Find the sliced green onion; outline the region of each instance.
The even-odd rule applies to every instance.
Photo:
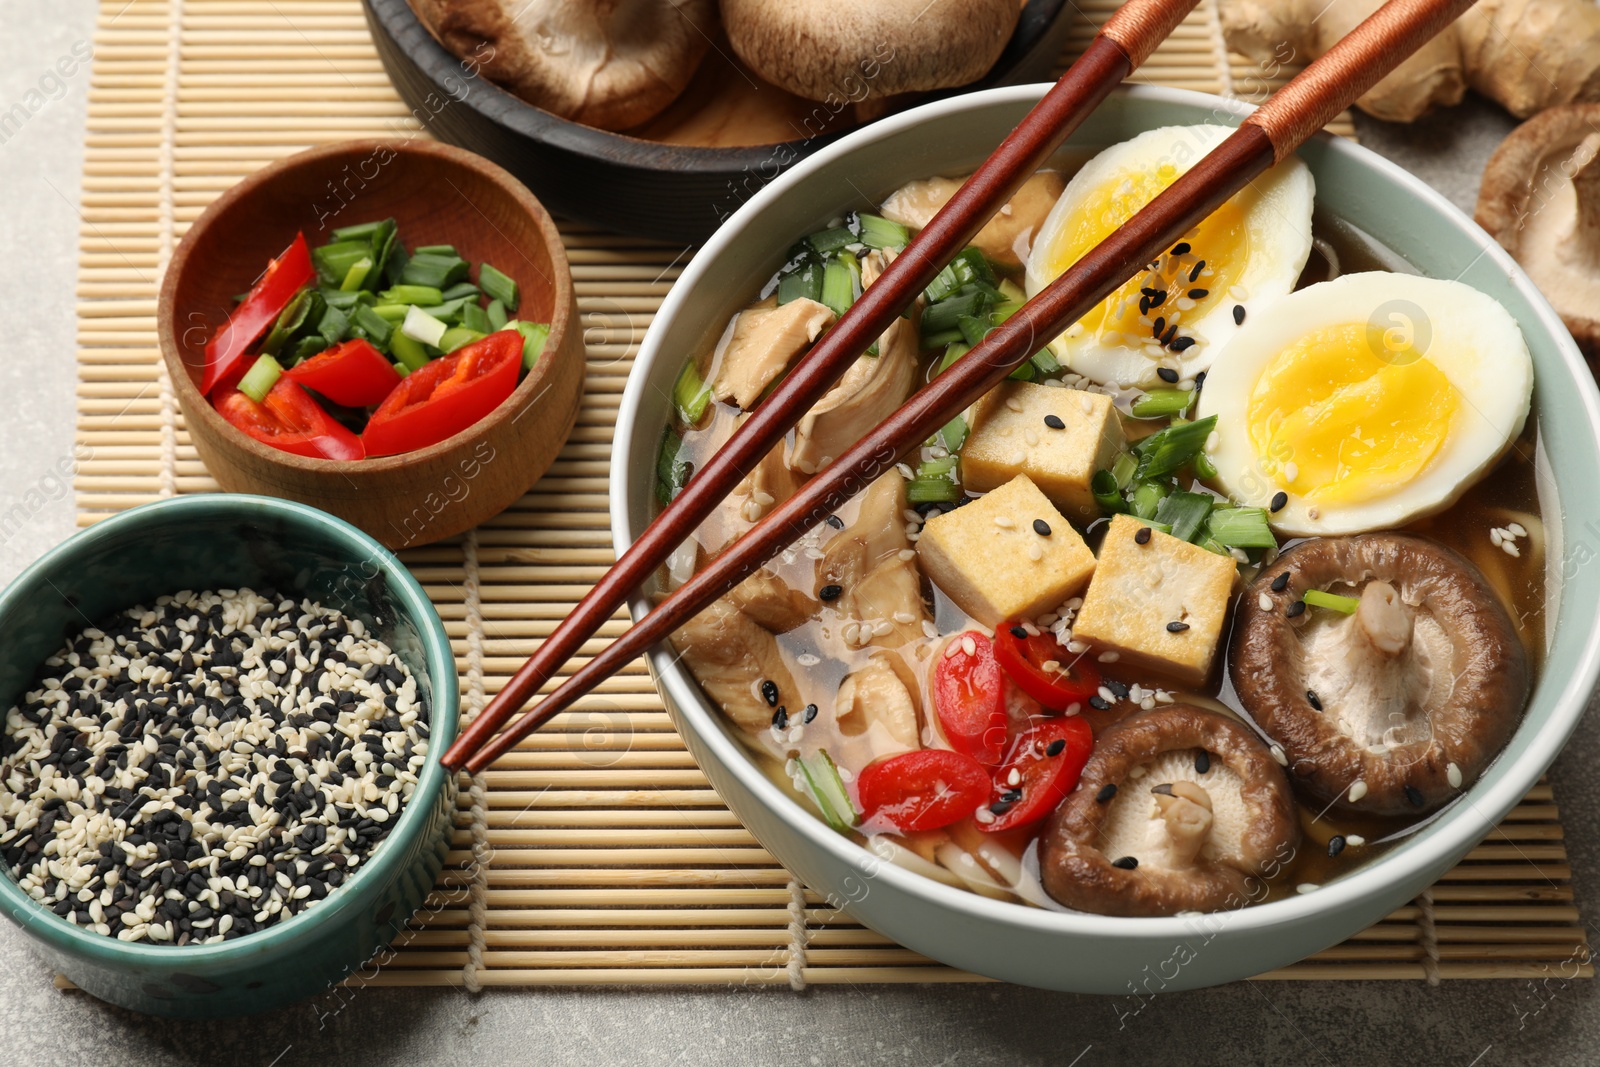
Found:
[[[811,234],[805,241],[819,254],[826,256],[858,241],[858,236],[847,227],[841,226]]]
[[[656,489],[659,502],[664,506],[670,503],[687,482],[690,472],[688,464],[679,462],[678,458],[684,439],[669,425],[665,430],[656,468]]]
[[[397,248],[404,255],[403,247],[397,239],[397,222],[391,218],[378,224],[371,238],[375,267],[369,288],[376,289],[379,283],[388,282],[389,263]]]
[[[475,303],[469,301],[461,307],[461,325],[467,328],[483,334],[488,334],[495,329],[484,309]]]
[[[440,348],[440,342],[448,327],[445,322],[429,314],[421,308],[411,306],[408,311],[401,328],[402,332],[412,339],[425,344]]]
[[[339,286],[349,273],[352,266],[364,258],[370,259],[372,246],[366,241],[339,241],[312,249],[311,257],[322,281],[329,286]]]
[[[964,249],[953,258],[950,265],[963,284],[977,282],[991,288],[997,286],[998,280],[992,266],[980,250],[974,247],[969,247]]]
[[[965,345],[964,337],[959,329],[952,328],[935,334],[923,334],[920,342],[922,347],[926,349],[932,349],[960,344]]]
[[[317,325],[317,332],[329,347],[336,344],[345,338],[351,321],[345,312],[329,304],[324,309]]]
[[[388,223],[395,221],[390,219],[378,220],[337,228],[331,232],[331,236],[334,242],[348,242],[361,241],[370,244],[375,234]]]
[[[469,268],[468,262],[454,255],[428,252],[419,249],[410,259],[401,275],[402,284],[429,286],[443,290],[466,279]]]
[[[370,312],[391,323],[397,323],[403,321],[411,305],[401,304],[381,304],[371,307]]]
[[[1172,536],[1185,541],[1193,541],[1211,513],[1214,498],[1206,493],[1172,492],[1162,500],[1153,517],[1158,521],[1169,524]]]
[[[492,300],[485,309],[485,314],[491,327],[491,332],[503,329],[509,320],[506,307],[503,303],[497,300]]]
[[[1214,510],[1208,519],[1207,534],[1224,546],[1244,549],[1276,547],[1277,542],[1269,526],[1266,509],[1257,507],[1228,507]]]
[[[1194,455],[1191,461],[1195,475],[1202,480],[1209,482],[1216,480],[1218,476],[1217,468],[1203,449]]]
[[[1137,457],[1129,452],[1121,452],[1109,472],[1113,475],[1117,489],[1125,489],[1130,483],[1137,467]]]
[[[481,295],[481,290],[471,282],[460,282],[445,289],[442,294],[442,301],[447,302],[467,298],[475,299]]]
[[[944,446],[948,451],[955,452],[959,450],[965,442],[969,432],[968,424],[963,416],[956,416],[941,429],[938,435]]]
[[[259,355],[239,383],[238,390],[258,403],[264,402],[266,396],[278,381],[283,371],[282,366],[270,355]]]
[[[440,289],[428,286],[403,284],[388,288],[377,294],[378,305],[406,305],[429,306],[443,303],[445,298]]]
[[[1052,352],[1048,349],[1043,349],[1031,356],[1030,361],[1041,376],[1049,376],[1058,373],[1062,370],[1062,365]]]
[[[398,361],[392,364],[396,372],[402,379],[409,376],[413,369],[403,362]]]
[[[1108,514],[1123,513],[1129,510],[1115,477],[1111,471],[1102,469],[1095,472],[1091,478],[1090,489],[1102,511]]]
[[[852,254],[844,253],[835,256],[826,263],[823,273],[821,302],[840,316],[844,315],[854,303],[860,291],[860,271],[859,262]]]
[[[459,258],[455,246],[447,244],[439,244],[435,245],[416,246],[415,253],[448,258]]]
[[[1150,519],[1155,517],[1163,500],[1171,493],[1172,489],[1165,481],[1155,480],[1137,482],[1129,495],[1130,511],[1141,519]]]
[[[364,284],[373,266],[373,259],[369,256],[364,256],[351,265],[340,284],[340,289],[344,291],[352,291],[360,289]]]
[[[550,324],[518,322],[516,328],[523,338],[523,365],[525,370],[532,370],[541,355],[549,336]]]
[[[835,766],[825,749],[796,760],[809,791],[828,825],[839,833],[846,833],[858,822],[858,816]]]
[[[959,464],[959,456],[951,455],[941,458],[924,460],[917,466],[916,477],[922,479],[940,476],[952,476]]]
[[[675,384],[673,394],[674,403],[681,421],[691,427],[698,424],[708,407],[711,399],[711,389],[704,381],[694,361],[686,363]]]
[[[957,326],[966,342],[973,346],[978,345],[992,328],[986,319],[979,319],[969,315],[963,315],[958,318]]]
[[[314,333],[297,338],[281,354],[280,363],[287,367],[295,365],[327,349],[328,344],[320,334]]]
[[[927,303],[931,306],[941,302],[960,287],[962,283],[952,265],[945,265],[925,289],[923,295]]]
[[[936,375],[942,373],[971,350],[971,346],[962,339],[948,344],[935,372]]]
[[[1134,417],[1150,419],[1179,415],[1188,410],[1197,395],[1195,390],[1167,389],[1153,389],[1148,391],[1131,405],[1131,412]]]
[[[488,334],[462,326],[456,326],[448,328],[441,338],[437,346],[447,354],[484,337]]]
[[[480,265],[478,280],[478,284],[489,298],[502,302],[509,311],[516,311],[519,301],[519,290],[516,281],[490,264],[486,262]]]
[[[270,355],[275,355],[292,334],[302,326],[308,314],[312,295],[310,289],[302,289],[293,296],[281,312],[261,345],[261,352]]]
[[[1024,289],[1015,282],[1007,278],[1002,278],[998,283],[997,288],[1004,301],[1019,304],[1025,303],[1027,298]]]
[[[429,356],[422,343],[406,333],[403,328],[391,334],[390,343],[391,352],[403,366],[410,370],[421,369],[429,360]]]
[[[823,268],[821,263],[813,257],[807,257],[794,268],[780,274],[776,292],[778,305],[781,306],[794,300],[803,298],[821,302],[823,279]]]
[[[1007,300],[995,304],[989,314],[989,321],[992,326],[1000,325],[1022,308],[1024,302]]]
[[[1162,477],[1179,469],[1201,451],[1209,435],[1215,427],[1217,417],[1213,415],[1197,421],[1171,425],[1146,438],[1133,448],[1139,459],[1136,475],[1140,480]]]
[[[954,480],[941,476],[930,478],[914,478],[906,483],[906,499],[910,504],[929,503],[951,503],[959,499],[962,494],[961,488]]]
[[[366,302],[363,297],[371,298],[371,294],[361,292],[348,292],[335,288],[321,287],[318,292],[329,307],[337,308],[346,312],[352,311],[357,304]]]
[[[1021,381],[1033,381],[1036,375],[1035,369],[1031,362],[1023,362],[1008,375],[1008,380]]]
[[[387,349],[396,326],[380,315],[373,308],[357,304],[352,318],[353,324],[361,329],[369,341],[381,349]]]
[[[469,298],[458,298],[433,306],[423,306],[422,310],[436,318],[451,324],[459,324],[463,308],[470,302]]]
[[[1346,615],[1353,615],[1359,607],[1359,598],[1340,595],[1313,589],[1309,589],[1303,594],[1302,599],[1305,604],[1312,607],[1319,607],[1339,612]]]
[[[409,261],[409,256],[401,242],[395,238],[391,238],[389,250],[384,261],[382,271],[382,282],[388,286],[400,284],[405,268]]]
[[[862,213],[858,215],[861,243],[876,249],[904,249],[910,242],[910,232],[905,226],[877,215]]]

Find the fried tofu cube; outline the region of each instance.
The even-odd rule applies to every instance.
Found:
[[[1009,620],[1033,618],[1052,611],[1084,588],[1095,568],[1095,557],[1084,541],[1029,478],[1020,475],[972,503],[928,520],[916,545],[920,561],[929,578],[971,616],[991,628]]]
[[[1101,514],[1089,485],[1096,470],[1110,467],[1126,444],[1121,423],[1111,398],[1100,393],[1008,381],[991,391],[975,407],[970,435],[962,449],[963,481],[974,491],[991,491],[1023,473],[1067,516],[1081,524]]]
[[[1115,652],[1121,661],[1167,675],[1184,684],[1198,686],[1208,678],[1221,637],[1237,571],[1236,561],[1153,529],[1142,545],[1138,537],[1145,524],[1131,515],[1117,515],[1105,535],[1096,569],[1073,625],[1073,638],[1088,643],[1100,652]]]

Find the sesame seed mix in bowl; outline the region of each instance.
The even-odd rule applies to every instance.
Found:
[[[70,923],[127,941],[181,944],[225,941],[259,930],[315,905],[344,882],[388,834],[417,783],[429,748],[429,707],[405,665],[359,621],[311,601],[281,597],[271,590],[179,591],[82,630],[47,661],[34,688],[7,715],[0,751],[0,858],[23,890]]]

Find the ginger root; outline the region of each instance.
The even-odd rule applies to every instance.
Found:
[[[1558,104],[1600,100],[1600,7],[1592,0],[1481,0],[1356,102],[1361,109],[1380,119],[1407,123],[1437,107],[1458,103],[1468,87],[1493,99],[1521,119]],[[1285,62],[1304,63],[1314,60],[1384,3],[1378,0],[1219,0],[1219,15],[1229,47],[1274,70]]]

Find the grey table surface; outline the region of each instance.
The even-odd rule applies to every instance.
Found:
[[[8,923],[0,929],[0,1064],[116,1064],[237,1063],[246,1065],[425,1063],[767,1064],[904,1063],[1084,1064],[1175,1062],[1183,1065],[1328,1064],[1590,1064],[1600,1061],[1600,982],[1564,982],[1558,970],[1542,981],[1358,983],[1252,983],[1153,998],[1135,1018],[1121,1019],[1114,1001],[1004,986],[847,987],[809,990],[705,989],[499,990],[475,996],[452,990],[370,990],[236,1022],[191,1023],[143,1018],[52,987],[52,974]],[[9,348],[0,359],[0,395],[8,401],[0,430],[0,512],[25,499],[32,518],[18,528],[0,528],[0,582],[74,530],[72,495],[50,472],[72,452],[75,258],[87,73],[59,85],[45,75],[55,59],[91,36],[96,7],[92,0],[0,1],[0,113],[25,100],[45,101],[0,147],[0,185],[10,206],[0,213],[0,278]],[[1470,103],[1407,128],[1360,122],[1363,142],[1418,173],[1470,213],[1482,163],[1512,121],[1489,105]],[[1600,719],[1590,715],[1551,772],[1568,835],[1580,908],[1590,924],[1600,912],[1600,773]]]

